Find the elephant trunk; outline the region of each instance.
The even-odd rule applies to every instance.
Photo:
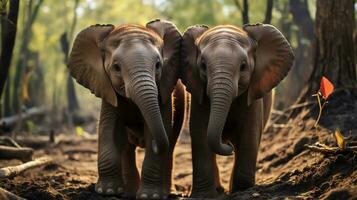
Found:
[[[233,146],[229,143],[225,145],[222,141],[222,133],[226,120],[232,102],[233,96],[233,84],[230,77],[226,77],[224,74],[220,75],[216,75],[213,77],[211,86],[209,91],[210,101],[210,112],[207,137],[209,146],[214,153],[221,155],[231,155],[233,151]]]
[[[169,143],[162,119],[159,107],[158,98],[158,90],[156,85],[152,77],[149,73],[145,72],[141,72],[135,71],[133,75],[131,83],[132,85],[132,96],[131,94],[133,100],[139,108],[150,131],[152,135],[153,139],[152,144],[153,152],[157,153],[164,152],[168,149]]]

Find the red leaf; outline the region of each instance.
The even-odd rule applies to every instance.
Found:
[[[323,76],[320,83],[320,93],[321,93],[323,98],[326,100],[331,94],[334,90],[334,86],[327,78]]]

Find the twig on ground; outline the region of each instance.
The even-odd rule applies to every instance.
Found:
[[[64,154],[74,154],[78,153],[91,154],[96,154],[97,152],[96,150],[86,149],[71,149],[63,151]]]
[[[338,147],[330,147],[324,144],[318,143],[318,142],[313,145],[305,145],[306,148],[312,151],[321,153],[326,154],[334,154],[332,155],[339,154],[348,152],[352,152],[357,153],[357,146],[353,146],[342,149]]]
[[[25,200],[25,199],[14,194],[2,188],[0,188],[0,199],[15,200]]]
[[[275,128],[281,128],[292,127],[292,125],[286,124],[272,124],[272,127]]]
[[[8,178],[13,177],[29,169],[52,163],[53,160],[51,158],[47,157],[42,157],[37,159],[20,165],[16,166],[5,167],[0,169],[0,179],[4,178]]]
[[[295,110],[295,109],[305,107],[311,105],[315,104],[313,103],[315,102],[310,101],[306,102],[297,104],[295,104],[284,110],[283,112]]]
[[[22,161],[22,162],[26,162],[32,160],[33,150],[34,149],[28,148],[22,148],[12,147],[0,145],[0,159],[18,159]]]
[[[326,154],[335,154],[343,152],[337,147],[329,148],[321,147],[314,145],[306,145],[304,146],[312,151],[321,153]]]
[[[21,146],[14,140],[10,137],[6,136],[1,136],[0,139],[1,140],[9,144],[10,145],[15,146],[13,147],[21,148]]]
[[[278,115],[281,116],[279,115],[283,116],[288,117],[287,113],[284,112],[279,110],[272,109],[271,112],[273,114]]]

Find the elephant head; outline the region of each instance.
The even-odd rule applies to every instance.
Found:
[[[77,81],[80,84],[87,88],[98,97],[114,106],[118,105],[117,94],[130,99],[137,105],[143,116],[153,137],[153,147],[154,152],[165,151],[168,147],[168,140],[163,123],[159,107],[159,103],[166,104],[171,97],[171,93],[178,79],[176,73],[178,63],[181,40],[181,35],[176,26],[169,22],[158,20],[150,21],[146,26],[132,25],[125,25],[116,27],[112,25],[93,25],[81,31],[77,36],[74,42],[70,56],[68,66],[70,73]]]
[[[183,81],[186,85],[190,93],[198,99],[199,103],[206,97],[210,100],[210,112],[207,137],[208,137],[208,143],[213,152],[222,155],[228,155],[232,153],[234,147],[230,144],[224,144],[221,139],[222,133],[231,104],[234,99],[240,96],[246,100],[248,106],[254,101],[262,97],[271,91],[287,74],[293,64],[294,56],[290,45],[281,32],[271,25],[262,24],[246,25],[241,29],[234,26],[228,25],[217,26],[212,28],[205,26],[194,26],[187,29],[183,36],[182,45],[182,53],[184,65]]]

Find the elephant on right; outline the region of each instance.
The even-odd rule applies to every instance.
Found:
[[[234,152],[235,159],[230,182],[230,192],[234,192],[248,188],[255,184],[256,161],[262,132],[269,118],[272,101],[272,95],[271,91],[287,74],[293,64],[294,56],[291,46],[282,33],[273,26],[261,23],[252,25],[245,25],[242,29],[231,25],[222,25],[211,28],[203,25],[198,25],[188,28],[183,36],[182,45],[183,72],[182,79],[188,91],[192,96],[191,105],[190,130],[192,145],[193,177],[193,185],[190,197],[197,198],[217,198],[221,187],[218,168],[216,162],[215,155],[230,155]]]

